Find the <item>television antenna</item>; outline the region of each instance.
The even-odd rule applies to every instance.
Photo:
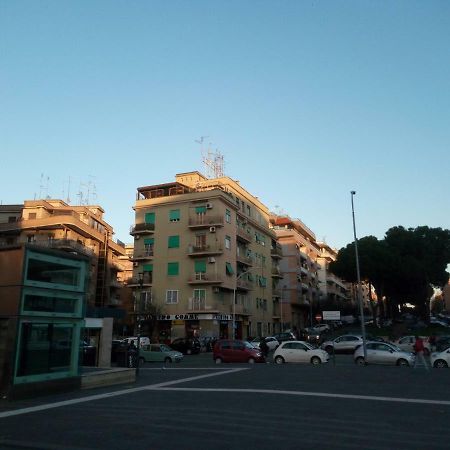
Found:
[[[210,136],[201,136],[200,139],[195,141],[196,143],[200,144],[201,148],[202,160],[206,177],[210,179],[213,178],[220,178],[224,176],[224,157],[217,148],[214,152],[211,148],[212,145],[211,141],[206,149],[204,145],[205,138]]]

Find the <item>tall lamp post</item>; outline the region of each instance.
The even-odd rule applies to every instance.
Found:
[[[364,310],[363,305],[362,292],[360,274],[359,258],[357,242],[356,227],[355,223],[354,202],[353,198],[357,191],[351,191],[351,195],[352,215],[353,222],[354,242],[355,246],[356,266],[357,275],[358,291],[358,297],[360,312],[361,326],[363,343],[363,347],[364,361],[367,362],[366,338],[365,327]]]
[[[140,311],[141,297],[143,289],[143,273],[139,271],[138,275],[139,289],[138,295],[136,297],[136,314],[137,336],[137,344],[136,359],[137,357],[136,364],[136,376],[140,375],[139,374],[140,354],[140,344],[141,330],[140,317],[139,315]]]
[[[235,311],[236,299],[237,281],[244,275],[250,273],[250,269],[243,272],[236,276],[236,285],[233,290],[233,298],[232,319],[232,339],[235,339],[235,334],[236,318],[235,320],[236,315]],[[259,269],[261,267],[255,267],[255,269]]]

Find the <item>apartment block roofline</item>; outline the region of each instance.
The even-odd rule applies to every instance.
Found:
[[[291,227],[301,234],[305,234],[312,242],[316,242],[316,237],[313,231],[308,227],[299,219],[293,219],[289,216],[285,215],[281,216],[272,213],[270,217],[270,221],[274,227],[284,227],[289,226]]]

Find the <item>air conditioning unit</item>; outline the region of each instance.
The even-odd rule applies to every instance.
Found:
[[[208,259],[208,263],[212,263],[211,264],[216,262],[215,258],[213,257],[209,257]]]
[[[133,265],[134,267],[138,267],[139,265],[139,263],[138,262],[134,262]]]
[[[216,231],[216,227],[213,226],[209,228],[210,233],[215,233]]]
[[[135,239],[137,240],[140,239],[140,235],[135,235]]]
[[[219,287],[214,287],[213,290],[213,292],[217,294],[217,293],[221,292],[220,291]]]
[[[212,209],[213,208],[213,204],[211,203],[207,203],[206,206],[207,209]]]

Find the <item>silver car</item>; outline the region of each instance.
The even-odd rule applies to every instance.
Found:
[[[388,364],[402,366],[413,366],[415,361],[415,355],[412,353],[404,351],[395,345],[387,343],[369,341],[366,345],[367,360],[364,359],[364,351],[362,346],[358,347],[354,353],[354,362],[361,365],[367,364]]]
[[[320,347],[329,353],[335,352],[336,353],[342,352],[343,353],[353,353],[354,350],[363,343],[361,336],[355,335],[343,335],[338,337],[333,340],[325,341]]]
[[[432,353],[431,356],[431,365],[436,368],[445,368],[449,367],[450,363],[450,348],[447,348],[447,349],[441,352]]]

